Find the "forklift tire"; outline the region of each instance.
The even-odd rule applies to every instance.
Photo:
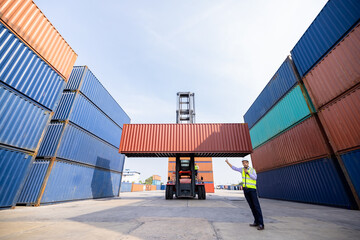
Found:
[[[204,192],[203,188],[204,190],[203,186],[199,185],[201,186],[198,186],[198,198],[199,200],[203,200],[204,198]]]
[[[165,199],[173,199],[173,187],[171,186],[166,186],[166,190]]]
[[[174,190],[173,186],[169,186],[169,199],[173,199],[174,192],[172,191]]]
[[[207,199],[206,198],[206,194],[205,187],[202,185],[198,187],[198,199],[203,200]]]
[[[202,187],[203,193],[203,200],[207,199],[206,198],[206,193],[205,186]]]

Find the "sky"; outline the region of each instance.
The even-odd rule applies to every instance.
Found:
[[[195,92],[196,123],[244,123],[243,116],[288,55],[297,42],[326,3],[326,0],[179,0],[100,0],[63,0],[59,1],[35,0],[36,4],[78,55],[76,66],[87,65],[129,116],[132,123],[176,123],[176,93],[182,91]],[[164,183],[167,178],[167,158],[126,158],[124,168],[140,172],[142,181],[155,174],[162,177]],[[231,170],[224,162],[225,158],[213,158],[214,184],[231,184],[240,182],[240,174]],[[232,158],[228,160],[235,166],[241,166],[241,158]]]

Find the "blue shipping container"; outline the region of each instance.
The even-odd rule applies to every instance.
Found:
[[[48,170],[49,162],[48,160],[37,160],[35,161],[34,161],[31,167],[30,171],[23,187],[17,203],[36,203],[37,200],[39,196],[40,190],[44,180],[47,170]]]
[[[37,157],[55,157],[73,161],[112,170],[122,172],[123,169],[125,156],[119,153],[117,148],[105,142],[93,135],[70,123],[51,123],[46,131],[44,139],[41,144]]]
[[[90,70],[87,66],[75,66],[72,71],[67,84],[64,90],[79,90],[110,118],[118,125],[122,128],[124,124],[130,123],[130,118],[123,110],[115,100],[103,86],[100,82]]]
[[[343,160],[345,167],[347,171],[358,196],[360,197],[360,173],[359,175],[360,169],[360,149],[352,151],[340,155],[342,160]]]
[[[1,147],[0,146],[0,207],[10,207],[15,205],[26,177],[30,168],[33,157],[29,154]]]
[[[299,85],[294,88],[280,101],[259,121],[250,129],[250,135],[252,143],[254,149],[287,129],[296,124],[304,120],[310,116],[310,110],[302,93],[301,89]]]
[[[51,110],[53,110],[58,102],[62,91],[65,86],[65,82],[59,74],[58,74],[8,29],[4,25],[0,23],[0,80],[40,104]]]
[[[297,75],[294,71],[291,58],[287,57],[286,59],[266,86],[247,111],[244,116],[244,122],[248,123],[249,129],[259,120],[280,100],[298,81]]]
[[[47,203],[63,201],[108,197],[118,196],[120,188],[121,178],[121,173],[116,173],[109,171],[62,161],[55,161],[54,165],[51,171],[45,190],[44,194],[41,200],[41,203]]]
[[[303,202],[309,203],[329,205],[348,208],[351,208],[351,204],[349,198],[332,159],[324,158],[316,160],[298,164],[277,169],[264,172],[258,173],[257,184],[258,193],[260,197]]]
[[[79,126],[92,133],[107,142],[118,148],[120,144],[120,138],[123,130],[110,119],[99,109],[80,93],[72,92],[64,92],[62,95],[58,108],[57,108],[52,120],[69,120]]]
[[[360,19],[360,0],[329,0],[321,11],[300,39],[291,52],[292,57],[301,77],[305,76],[307,72],[311,70],[320,59],[344,36]]]
[[[122,182],[121,185],[120,192],[131,192],[132,187],[132,183],[126,182]]]
[[[0,143],[31,151],[35,151],[38,145],[46,126],[50,119],[50,112],[20,94],[15,92],[0,84]]]

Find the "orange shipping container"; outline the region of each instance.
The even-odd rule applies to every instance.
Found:
[[[141,184],[137,184],[133,183],[132,185],[131,192],[133,192],[144,191],[145,189],[145,185]]]
[[[202,171],[198,172],[198,177],[200,180],[202,176],[203,177],[203,181],[206,182],[213,182],[214,180],[213,176],[213,172],[200,172]]]
[[[255,149],[251,155],[253,166],[258,173],[277,168],[289,165],[297,164],[297,163],[314,159],[318,159],[324,157],[329,157],[331,154],[330,150],[318,124],[314,116],[313,116],[293,127],[282,134]]]
[[[197,157],[242,157],[247,155],[252,152],[252,148],[248,126],[247,124],[124,124],[119,151],[129,157],[175,157],[176,154],[193,154]]]
[[[0,13],[1,21],[6,25],[40,56],[61,75],[67,80],[69,77],[76,59],[77,55],[69,45],[32,0],[0,0]]]
[[[153,180],[157,180],[161,181],[161,176],[157,175],[153,175]]]
[[[205,172],[213,174],[212,159],[213,158],[195,158],[195,162],[198,166],[199,168],[199,172]],[[175,158],[169,158],[168,167],[168,178],[169,176],[172,181],[174,179],[175,167]],[[189,159],[187,158],[180,158],[183,159]],[[213,177],[212,177],[208,179],[213,179]],[[207,174],[206,176],[208,176]]]
[[[355,88],[350,91],[345,93],[338,98],[321,108],[318,114],[321,122],[324,128],[332,146],[335,152],[351,150],[360,147],[360,83]]]
[[[205,189],[206,193],[214,193],[214,183],[206,183],[205,185]]]

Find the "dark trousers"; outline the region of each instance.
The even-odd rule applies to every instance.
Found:
[[[259,225],[264,225],[262,213],[260,205],[258,198],[256,189],[246,188],[244,188],[244,194],[247,201],[250,207],[255,220],[253,222]]]

